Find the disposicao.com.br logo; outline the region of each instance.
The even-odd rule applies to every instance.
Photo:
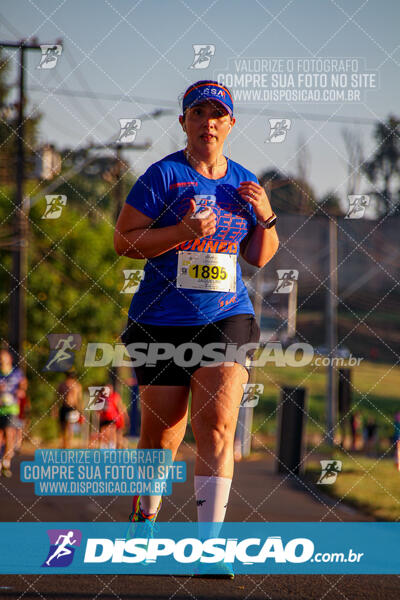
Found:
[[[294,538],[284,543],[281,536],[270,536],[264,540],[260,538],[249,538],[241,540],[230,538],[213,538],[202,540],[195,538],[184,538],[177,541],[170,538],[145,538],[117,539],[91,538],[87,541],[84,559],[84,563],[105,563],[110,561],[114,563],[156,563],[160,558],[171,557],[178,563],[185,564],[192,564],[199,561],[211,565],[222,561],[230,563],[237,561],[245,565],[262,564],[271,559],[276,563],[291,563],[295,564],[309,562],[359,562],[364,554],[355,552],[350,548],[347,552],[323,553],[319,552],[314,554],[315,549],[313,541],[307,538]]]
[[[222,562],[231,563],[236,574],[319,574],[323,573],[360,574],[400,574],[400,557],[397,551],[400,532],[399,522],[233,522],[227,523],[159,522],[156,537],[150,539],[145,523],[92,522],[44,523],[43,522],[0,523],[0,573],[52,573],[119,574],[186,575],[197,571],[198,563],[218,572]],[[21,563],[21,547],[27,551],[28,543],[30,560]]]

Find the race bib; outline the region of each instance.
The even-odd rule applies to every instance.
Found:
[[[184,251],[179,251],[178,256],[177,279],[177,288],[181,288],[202,290],[224,292],[236,292],[236,263],[237,259],[236,255],[221,253],[208,253]]]
[[[69,411],[66,416],[66,419],[68,423],[76,423],[79,421],[80,415],[78,410],[71,410],[73,411]]]
[[[4,392],[2,393],[0,393],[0,406],[2,406],[4,407],[13,405],[15,402],[14,396],[10,393]]]

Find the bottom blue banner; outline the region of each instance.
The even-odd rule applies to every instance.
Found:
[[[400,523],[290,523],[265,522],[210,524],[158,522],[151,533],[146,523],[41,523],[0,523],[0,574],[152,574],[188,575],[196,573],[212,574],[227,570],[240,574],[400,574]]]

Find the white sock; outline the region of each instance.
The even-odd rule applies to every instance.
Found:
[[[160,503],[161,499],[161,495],[153,495],[151,496],[140,496],[140,508],[147,516],[152,515],[156,513]]]
[[[232,480],[230,478],[211,476],[196,476],[194,478],[194,484],[199,526],[199,532],[200,538],[218,537],[223,522],[225,518]]]

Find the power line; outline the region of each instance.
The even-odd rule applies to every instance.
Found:
[[[65,56],[73,69],[73,73],[80,82],[82,89],[86,89],[90,94],[94,94],[92,89],[88,82],[83,76],[81,70],[77,64],[72,54],[67,47],[64,51]],[[92,104],[99,114],[103,117],[106,111],[102,103],[97,95],[93,99]]]
[[[91,131],[98,139],[100,135],[103,137],[108,137],[112,135],[109,124],[105,123],[99,127],[98,120],[95,115],[93,109],[90,107],[85,108],[84,103],[81,102],[76,98],[72,96],[70,101],[63,100],[66,104],[70,104],[72,106],[67,106],[69,113],[68,122],[74,123],[82,128],[86,127],[87,132]],[[56,71],[53,76],[58,82],[62,82],[60,74]],[[94,130],[98,130],[98,135],[95,134]],[[63,103],[58,98],[56,102]],[[48,90],[42,90],[45,92]],[[63,108],[64,112],[65,108]]]
[[[86,90],[91,94],[93,94],[93,91],[88,82],[83,76],[80,69],[68,48],[64,48],[64,54],[66,58],[71,66],[72,72],[80,82],[82,89]],[[104,106],[96,95],[95,98],[91,99],[91,106],[100,114],[103,120],[106,113],[106,110]],[[108,137],[113,134],[110,131],[110,124],[107,122],[103,122],[102,129],[101,129],[103,137]],[[90,123],[95,117],[92,109],[88,119],[86,116],[87,123]],[[82,110],[82,103],[77,103],[79,110],[78,115]]]
[[[78,90],[68,90],[63,88],[61,89],[48,89],[52,94],[57,95],[77,96],[83,98],[100,98],[105,100],[114,101],[118,100],[122,102],[136,102],[140,104],[152,104],[166,106],[176,108],[170,114],[176,114],[177,102],[165,99],[137,96],[131,96],[127,94],[122,95],[110,93],[90,92],[86,92]],[[347,123],[362,125],[374,125],[379,121],[371,118],[335,116],[325,114],[296,112],[291,118],[295,120],[300,117],[306,120]],[[236,108],[235,112],[241,114],[247,114],[263,116],[274,115],[282,116],[282,110],[263,109],[261,112],[255,109],[245,108]],[[37,86],[29,86],[29,90],[34,92],[43,91]],[[380,120],[384,123],[384,118]]]
[[[88,157],[81,164],[73,166],[68,172],[60,176],[51,182],[46,188],[30,199],[30,206],[32,206],[45,195],[51,193],[59,187],[62,183],[66,183],[73,177],[81,172],[86,167],[98,157],[95,154]],[[103,144],[97,145],[91,144],[80,149],[95,149],[114,150],[118,149],[119,143],[114,140],[116,139],[110,139]],[[139,120],[154,119],[164,115],[164,109],[157,109],[151,113],[140,115]],[[150,142],[146,142],[142,145],[134,144],[123,144],[123,147],[127,150],[136,150],[147,149],[151,146]],[[80,150],[78,149],[74,149],[74,153]]]

